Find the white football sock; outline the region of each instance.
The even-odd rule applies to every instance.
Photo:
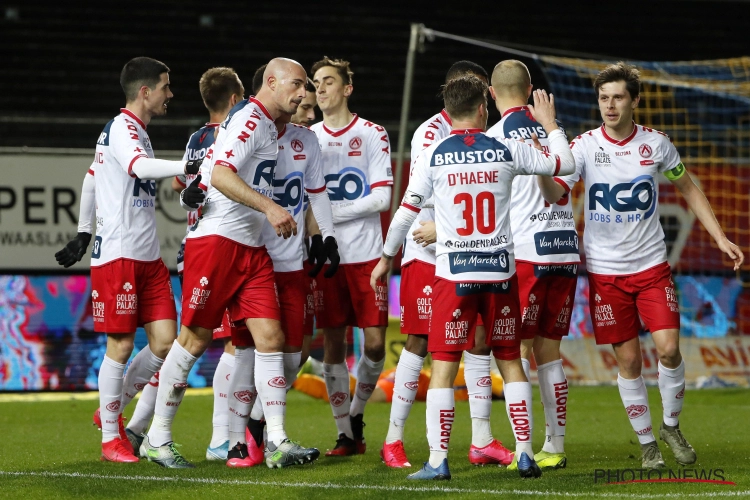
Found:
[[[255,352],[255,376],[256,386],[266,420],[268,442],[272,443],[277,446],[287,438],[284,426],[285,422],[286,400],[286,381],[284,375],[284,357],[282,352],[270,353]]]
[[[618,386],[621,398],[632,426],[638,437],[640,444],[644,444],[656,441],[652,430],[652,425],[648,399],[647,389],[644,383],[642,376],[632,380],[623,378],[618,373]]]
[[[139,435],[145,432],[154,414],[159,382],[159,372],[156,372],[151,378],[147,385],[144,387],[138,400],[133,414],[126,427],[133,432]]]
[[[260,398],[256,398],[250,414],[250,418],[254,420],[259,421],[263,419],[264,417],[262,404]]]
[[[490,374],[490,366],[491,356],[474,355],[468,352],[464,352],[464,376],[467,388],[472,424],[472,446],[483,448],[492,443],[493,439],[489,420],[491,412],[492,398],[492,386]]]
[[[426,402],[426,420],[428,444],[430,449],[429,464],[433,467],[438,467],[448,455],[449,442],[455,415],[454,390],[452,387],[447,389],[429,389],[427,393]]]
[[[417,395],[419,375],[425,359],[405,349],[401,352],[395,374],[394,386],[388,432],[384,442],[388,444],[403,440],[404,426]]]
[[[229,420],[228,395],[231,376],[235,362],[235,358],[231,354],[224,352],[220,358],[215,371],[212,384],[214,398],[212,424],[213,428],[211,440],[209,446],[215,448],[221,445],[229,439]]]
[[[123,375],[126,365],[118,363],[105,355],[99,371],[98,382],[100,406],[100,415],[102,427],[102,444],[119,437],[119,430],[118,419],[121,412],[121,405],[123,382]]]
[[[682,410],[684,401],[685,379],[685,366],[683,360],[677,368],[672,369],[664,367],[659,360],[658,367],[658,386],[660,391],[663,407],[663,420],[664,424],[673,427],[679,424],[678,418]]]
[[[540,392],[544,410],[546,426],[546,438],[542,450],[551,453],[564,453],[564,440],[566,424],[568,392],[568,383],[562,365],[562,360],[557,360],[537,366]]]
[[[160,370],[159,384],[154,417],[148,435],[150,445],[156,447],[172,442],[172,423],[187,388],[187,376],[198,358],[193,356],[175,340]]]
[[[256,358],[254,348],[235,347],[234,366],[227,391],[228,429],[229,448],[233,448],[237,443],[246,444],[245,432],[250,412],[258,394],[255,386],[254,379]]]
[[[338,433],[338,435],[344,434],[351,439],[353,439],[349,409],[350,390],[349,375],[348,369],[346,363],[332,364],[323,364],[323,374],[326,385],[330,405],[332,410]]]
[[[301,352],[297,352],[295,353],[284,353],[284,374],[287,385],[287,391],[291,388],[295,381],[300,370]]]
[[[522,358],[521,357],[522,367],[526,377],[527,381],[531,382],[530,373],[530,362],[528,359]]]
[[[155,356],[147,345],[135,356],[127,369],[123,384],[122,409],[124,409],[141,390],[144,389],[153,375],[158,372],[164,360]]]
[[[361,415],[364,411],[365,406],[375,388],[384,365],[385,357],[379,361],[373,361],[364,354],[361,357],[357,366],[357,382],[350,408],[350,415],[353,416]]]
[[[533,459],[532,438],[533,425],[532,408],[532,395],[531,384],[528,382],[514,382],[504,384],[504,391],[506,403],[506,409],[511,426],[515,437],[516,445],[516,456],[520,457],[520,453],[526,452],[529,457]]]

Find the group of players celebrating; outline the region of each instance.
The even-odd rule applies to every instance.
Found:
[[[392,175],[389,137],[383,127],[352,114],[347,103],[354,89],[349,62],[326,57],[312,65],[312,81],[298,62],[278,57],[256,70],[249,99],[239,77],[231,68],[211,68],[200,79],[200,91],[211,119],[190,137],[183,161],[155,160],[146,129],[152,117],[166,114],[171,95],[168,66],[142,56],[126,63],[120,78],[127,104],[98,137],[95,159],[83,181],[78,236],[55,256],[66,267],[80,261],[90,244],[94,214],[97,226],[91,259],[92,303],[96,331],[107,334],[107,350],[99,372],[100,405],[93,420],[102,430],[102,461],[137,462],[140,456],[167,468],[193,468],[173,444],[172,425],[186,388],[189,371],[214,338],[224,338],[225,349],[214,375],[213,433],[205,458],[225,461],[229,467],[283,467],[315,461],[321,452],[288,439],[285,424],[286,395],[308,355],[314,321],[324,331],[324,376],[338,437],[327,457],[366,453],[363,412],[384,365],[388,302],[387,275],[402,243],[401,329],[408,337],[397,366],[389,429],[380,453],[387,467],[411,468],[404,449],[404,426],[415,398],[424,357],[431,353],[432,367],[426,410],[430,459],[409,479],[450,480],[447,452],[455,416],[453,384],[463,354],[472,425],[471,464],[501,464],[525,477],[540,477],[543,468],[564,468],[568,386],[560,355],[561,338],[568,334],[580,258],[570,190],[580,178],[585,184],[585,253],[596,342],[612,344],[619,368],[618,385],[622,401],[642,448],[643,468],[665,467],[652,428],[638,336],[642,321],[651,333],[660,359],[658,369],[664,416],[658,433],[681,464],[694,463],[697,455],[678,427],[685,386],[684,364],[679,349],[679,311],[658,213],[658,174],[670,180],[737,270],[745,258],[738,247],[726,239],[703,193],[695,186],[666,134],[633,123],[640,87],[638,70],[622,62],[604,68],[593,83],[604,124],[569,143],[555,116],[554,96],[533,88],[527,67],[515,59],[499,62],[490,76],[479,64],[460,60],[449,69],[442,90],[445,108],[420,126],[412,138],[410,183],[383,242],[379,214],[390,206]],[[183,285],[180,335],[168,271],[160,258],[155,216],[156,179],[170,178],[188,215],[188,231],[178,258]],[[493,355],[503,379],[507,414],[516,441],[513,452],[492,436],[490,366]],[[546,426],[545,445],[534,454],[530,360],[535,357]],[[356,369],[357,388],[351,395],[346,362],[346,329],[351,325],[364,330],[364,351]],[[138,325],[144,327],[149,341],[127,366]],[[488,91],[503,118],[487,131]],[[122,410],[142,390],[133,415],[125,428]],[[309,127],[317,104],[324,119]]]

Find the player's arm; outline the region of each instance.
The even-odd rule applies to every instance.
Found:
[[[370,283],[373,290],[377,292],[377,282],[382,280],[391,270],[392,261],[402,244],[407,234],[409,229],[432,192],[432,185],[429,168],[426,164],[424,156],[417,160],[413,173],[399,209],[395,213],[388,230],[381,259],[372,271]]]
[[[734,270],[739,270],[744,260],[744,255],[738,246],[728,240],[716,218],[711,206],[704,194],[694,182],[681,162],[675,167],[664,174],[680,192],[690,208],[717,244],[720,250],[734,261]]]
[[[320,229],[313,213],[312,208],[309,208],[305,214],[305,233],[306,237],[311,237],[315,235],[320,235],[321,233]]]
[[[156,180],[186,174],[194,175],[198,173],[202,160],[178,161],[163,160],[150,158],[144,156],[135,158],[131,162],[127,172],[141,179],[147,179]]]
[[[77,236],[67,244],[62,250],[58,251],[55,255],[58,264],[68,268],[81,260],[86,251],[92,235],[92,221],[95,217],[95,208],[96,204],[95,195],[95,180],[94,163],[89,169],[83,181],[79,206],[79,220],[77,232]]]
[[[543,197],[548,204],[555,204],[561,201],[564,197],[568,196],[573,186],[580,177],[580,171],[582,167],[584,159],[580,154],[581,148],[573,149],[575,142],[570,145],[576,165],[576,172],[569,176],[561,177],[537,176],[537,182]],[[544,151],[535,133],[531,135],[534,144],[534,148],[540,151]]]
[[[345,203],[336,204],[332,208],[333,222],[337,224],[365,217],[385,211],[389,208],[392,190],[390,186],[380,186],[372,189],[369,194],[361,198]]]

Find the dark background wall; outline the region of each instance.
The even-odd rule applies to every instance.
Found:
[[[420,22],[433,29],[514,45],[519,44],[636,60],[680,60],[722,58],[749,54],[750,3],[715,1],[587,2],[381,2],[308,2],[304,3],[203,1],[103,2],[21,3],[12,1],[0,7],[0,146],[73,147],[92,148],[102,127],[124,103],[118,80],[120,69],[129,58],[145,54],[169,64],[174,98],[167,118],[155,120],[148,130],[156,149],[182,149],[189,134],[207,118],[198,90],[198,77],[211,66],[233,66],[249,88],[253,70],[276,55],[297,59],[307,68],[323,55],[346,58],[353,63],[355,91],[350,106],[353,111],[388,128],[393,144],[396,140],[410,22]],[[489,70],[507,54],[438,39],[417,56],[411,126],[416,125],[442,108],[437,94],[447,68],[457,59],[472,59]],[[529,61],[535,83],[542,87],[544,80],[533,62]]]

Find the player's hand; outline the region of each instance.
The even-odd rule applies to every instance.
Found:
[[[203,160],[201,159],[197,159],[195,160],[190,160],[186,162],[185,167],[185,175],[193,175],[198,174],[201,165]]]
[[[277,236],[282,236],[286,239],[297,234],[297,226],[293,217],[284,209],[275,203],[271,202],[265,214],[269,222],[276,232]]]
[[[554,96],[551,94],[548,95],[546,91],[542,89],[533,91],[533,105],[528,105],[529,110],[536,121],[540,123],[548,134],[559,127],[556,122],[556,113],[554,103]]]
[[[380,281],[384,281],[391,269],[392,258],[386,258],[384,255],[373,270],[371,274],[370,284],[373,291],[377,293],[377,283]]]
[[[91,239],[91,233],[78,233],[74,239],[68,242],[64,248],[56,253],[55,257],[59,265],[68,268],[81,260],[86,251]]]
[[[531,137],[533,143],[533,147],[538,150],[542,152],[544,151],[542,146],[537,135],[538,134],[533,133],[532,132]]]
[[[180,197],[182,205],[196,210],[205,200],[205,192],[200,188],[201,174],[198,174],[197,176],[191,184],[181,192]]]
[[[336,239],[332,236],[328,236],[325,240],[324,245],[327,258],[330,262],[330,266],[329,267],[324,274],[324,278],[330,278],[334,276],[339,266],[340,260],[340,256],[338,252],[338,247]]]
[[[309,250],[308,263],[315,266],[313,269],[308,272],[308,276],[315,278],[322,269],[327,259],[324,240],[321,234],[316,234],[312,236]]]
[[[734,269],[735,271],[739,270],[744,261],[744,255],[740,248],[729,240],[725,238],[717,242],[718,247],[722,252],[726,254],[733,260],[734,264]]]
[[[434,221],[419,221],[421,227],[413,232],[413,238],[416,243],[421,245],[422,247],[426,247],[431,244],[437,242],[436,230],[436,226]]]

